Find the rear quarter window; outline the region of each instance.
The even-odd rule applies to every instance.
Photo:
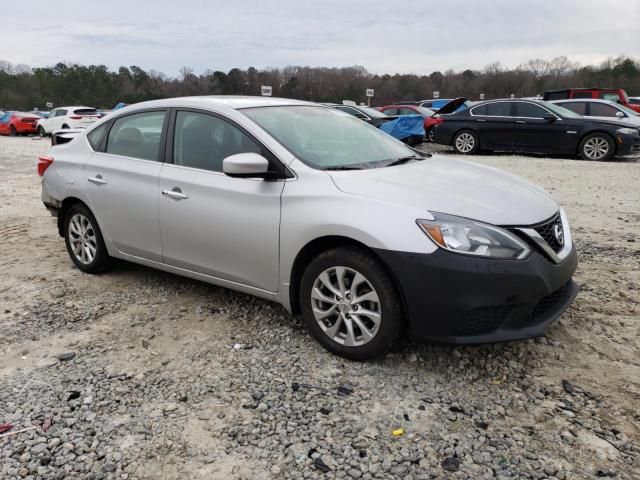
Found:
[[[101,151],[101,147],[106,134],[108,130],[109,123],[108,122],[102,125],[101,125],[93,130],[87,134],[87,138],[91,146],[94,151]]]

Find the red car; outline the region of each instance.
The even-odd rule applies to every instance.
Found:
[[[9,135],[14,136],[19,135],[34,134],[37,132],[36,125],[40,117],[31,113],[19,112],[6,112],[0,119],[0,135]]]
[[[432,142],[433,126],[440,124],[443,120],[440,118],[434,117],[435,112],[432,110],[425,107],[410,105],[386,105],[377,109],[386,114],[394,116],[397,115],[413,115],[418,114],[424,117],[424,122],[425,138]]]

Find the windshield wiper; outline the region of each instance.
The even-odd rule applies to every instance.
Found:
[[[340,171],[351,170],[363,170],[363,168],[361,167],[347,166],[337,166],[333,167],[327,167],[322,170],[332,170],[332,171],[336,170]]]
[[[425,157],[415,155],[413,156],[402,157],[391,162],[385,165],[386,167],[399,165],[402,164],[406,163],[412,160],[419,160],[421,161],[425,159]]]

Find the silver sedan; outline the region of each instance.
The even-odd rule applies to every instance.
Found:
[[[66,131],[37,166],[42,179],[42,201],[55,217],[72,262],[84,273],[106,272],[115,257],[280,302],[291,313],[301,313],[311,333],[328,351],[361,361],[386,353],[402,333],[409,331],[416,339],[460,343],[496,342],[539,335],[568,308],[578,289],[571,279],[577,263],[566,214],[541,188],[507,173],[462,160],[424,155],[350,115],[317,104],[284,99],[253,97],[195,97],[144,102],[118,110],[84,131]]]

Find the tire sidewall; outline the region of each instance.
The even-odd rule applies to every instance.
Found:
[[[38,129],[38,134],[39,136],[44,138],[46,136],[46,132],[42,126],[39,126]]]
[[[586,136],[581,142],[580,145],[579,154],[582,159],[588,161],[608,161],[614,156],[615,152],[615,144],[612,138],[605,134],[595,133]],[[585,145],[589,139],[599,137],[606,140],[609,146],[609,150],[606,156],[600,159],[592,159],[587,156],[584,151]]]
[[[324,252],[310,262],[302,276],[299,292],[301,311],[307,327],[314,338],[327,350],[339,356],[356,361],[364,361],[384,355],[393,345],[399,337],[404,320],[402,302],[393,282],[389,275],[377,260],[365,252],[355,249],[339,248]],[[376,336],[369,342],[361,346],[349,347],[340,344],[329,338],[317,323],[312,310],[311,293],[315,281],[319,274],[327,269],[337,266],[343,266],[356,270],[366,277],[377,293],[381,304],[381,315],[382,321]]]
[[[78,269],[86,273],[98,273],[104,271],[109,265],[109,256],[98,224],[95,218],[89,209],[82,204],[77,204],[72,206],[67,210],[64,223],[64,237],[66,248],[71,259]],[[90,222],[96,236],[96,255],[92,262],[88,264],[84,264],[77,259],[71,247],[69,235],[69,225],[72,217],[78,213],[84,215]]]
[[[471,130],[462,130],[457,132],[454,136],[452,140],[452,145],[456,153],[463,155],[471,155],[477,153],[479,150],[479,139],[478,134]],[[472,149],[468,152],[463,152],[459,151],[456,145],[456,141],[458,137],[465,133],[471,134],[474,139],[474,145]]]

